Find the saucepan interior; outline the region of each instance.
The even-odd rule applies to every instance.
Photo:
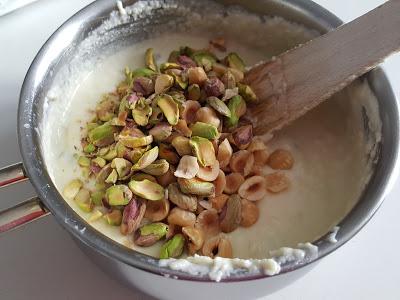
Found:
[[[120,13],[114,3],[104,0],[90,5],[65,23],[42,48],[29,70],[22,89],[19,110],[19,133],[20,145],[26,169],[38,193],[59,222],[80,241],[107,256],[146,271],[158,274],[168,274],[179,278],[206,281],[207,277],[194,275],[159,267],[157,260],[116,243],[87,224],[63,199],[59,192],[62,182],[54,182],[57,154],[53,149],[58,141],[48,132],[62,131],[66,124],[63,120],[68,119],[71,109],[68,100],[84,78],[75,74],[83,74],[108,57],[127,46],[163,35],[171,35],[182,32],[196,36],[206,32],[238,40],[245,46],[263,50],[267,59],[308,40],[340,24],[339,20],[329,13],[311,2],[297,1],[218,1],[219,3],[204,1],[152,1],[148,2],[124,1],[124,6],[135,4],[128,12],[129,16]],[[375,106],[359,105],[363,126],[362,134],[366,144],[368,170],[374,170],[365,179],[368,183],[360,191],[340,224],[339,242],[332,244],[323,237],[314,243],[319,247],[318,257],[328,254],[350,239],[370,218],[379,206],[392,181],[398,153],[398,113],[395,99],[384,74],[378,68],[360,80],[369,85],[374,95]],[[318,259],[314,257],[299,264],[284,263],[282,272],[289,271]],[[244,10],[256,14],[242,22],[234,16]],[[262,277],[240,273],[229,278],[231,280],[243,280]],[[288,25],[278,18],[272,19],[266,17],[271,15],[283,17],[299,25]],[[335,100],[324,109],[338,105],[346,111],[346,105],[340,100]],[[60,122],[48,122],[57,118]]]

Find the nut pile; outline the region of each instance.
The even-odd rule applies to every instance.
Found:
[[[75,201],[79,208],[86,212],[91,212],[90,222],[103,218],[111,225],[119,226],[122,234],[131,236],[137,246],[148,247],[163,239],[160,258],[179,257],[185,249],[190,256],[196,253],[209,256],[232,257],[232,247],[225,233],[232,232],[240,226],[249,227],[256,223],[259,217],[258,201],[263,199],[268,192],[278,193],[288,188],[289,182],[284,173],[276,172],[263,176],[261,170],[265,164],[276,170],[287,170],[292,168],[294,161],[289,151],[279,149],[270,154],[265,144],[252,134],[252,125],[246,118],[247,106],[257,103],[257,97],[248,85],[242,84],[245,68],[243,61],[236,53],[229,53],[222,59],[218,59],[213,50],[226,51],[224,39],[214,39],[208,49],[197,50],[184,46],[170,54],[168,61],[157,66],[154,58],[153,49],[148,49],[145,54],[146,67],[133,70],[125,69],[126,79],[118,85],[114,92],[106,94],[97,105],[94,119],[83,129],[82,154],[76,159],[82,170],[85,183],[76,178],[65,187],[64,196]]]

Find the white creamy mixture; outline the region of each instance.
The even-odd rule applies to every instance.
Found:
[[[377,113],[376,101],[367,84],[357,82],[277,134],[269,144],[270,149],[283,148],[290,150],[294,157],[295,163],[293,169],[286,172],[291,182],[290,190],[277,195],[269,194],[259,203],[260,217],[257,223],[249,228],[240,227],[228,235],[232,243],[234,256],[242,259],[211,259],[198,256],[186,259],[166,260],[159,264],[196,274],[209,274],[212,279],[219,280],[239,268],[271,275],[279,273],[280,265],[289,260],[300,260],[318,255],[316,247],[310,244],[300,244],[309,241],[313,241],[326,234],[347,214],[357,201],[371,172],[371,166],[366,154],[374,150],[364,137],[361,103],[365,107],[367,115]],[[195,33],[168,33],[134,45],[102,60],[90,69],[82,71],[74,80],[75,90],[61,91],[56,88],[48,95],[48,110],[41,133],[44,137],[43,150],[47,168],[60,193],[69,181],[80,176],[80,170],[73,155],[79,153],[81,129],[90,118],[90,110],[94,108],[103,93],[112,91],[118,82],[124,79],[123,69],[127,66],[131,68],[144,66],[144,51],[150,47],[155,49],[159,61],[165,61],[170,51],[186,45],[196,48],[206,47],[210,38],[216,35]],[[228,50],[238,52],[249,65],[265,60],[289,47],[312,38],[316,34],[277,18],[264,21],[254,17],[233,15],[218,21],[211,16],[209,22],[205,23],[193,17],[192,22],[198,27],[200,23],[209,28],[216,28],[227,37]],[[142,249],[134,245],[130,237],[121,235],[118,227],[111,226],[101,219],[90,224],[112,239],[134,249],[157,257],[160,245]],[[376,131],[375,141],[379,139],[380,123],[371,117],[368,126]],[[90,214],[82,212],[73,201],[68,201],[72,208],[84,218],[88,218]],[[265,167],[265,175],[273,171]],[[240,36],[235,34],[240,27]]]

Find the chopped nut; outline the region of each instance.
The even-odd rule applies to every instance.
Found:
[[[215,151],[212,143],[207,139],[201,137],[195,136],[190,139],[189,143],[192,148],[192,151],[196,156],[201,166],[205,167],[206,166],[210,166],[214,164],[216,159],[215,155]]]
[[[253,133],[252,132],[253,128],[252,125],[247,125],[236,128],[232,133],[232,137],[235,145],[240,149],[242,149],[242,147],[247,147],[250,143],[253,137]]]
[[[207,79],[207,76],[203,68],[199,67],[188,68],[188,74],[189,84],[197,84],[201,86],[202,86]]]
[[[247,109],[246,104],[246,103],[241,96],[238,95],[233,97],[229,100],[228,107],[232,115],[228,118],[226,118],[226,126],[228,127],[232,127],[237,126],[240,117],[244,115]]]
[[[192,134],[192,136],[197,136],[212,140],[213,139],[217,138],[219,134],[218,131],[218,129],[214,126],[210,124],[201,122],[197,122],[191,126]]]
[[[230,68],[236,69],[242,72],[246,71],[245,70],[245,65],[243,61],[237,53],[229,53],[225,59],[225,60],[227,64]]]
[[[157,99],[157,104],[162,111],[164,115],[168,121],[168,123],[172,125],[176,125],[178,123],[179,115],[179,109],[178,104],[174,101],[172,97],[166,94],[161,94]]]
[[[231,174],[225,176],[226,181],[226,185],[224,191],[225,193],[229,194],[233,194],[237,192],[239,188],[245,180],[242,174],[238,173],[231,173]]]
[[[200,229],[203,231],[205,237],[208,237],[217,235],[220,231],[220,226],[219,217],[217,212],[214,208],[209,210],[205,210],[200,213],[197,217],[195,225],[195,228]]]
[[[225,188],[226,184],[226,180],[225,173],[221,170],[219,170],[218,175],[214,182],[215,190],[215,196],[218,196],[222,194]]]
[[[195,177],[199,170],[199,166],[197,162],[197,158],[193,156],[186,155],[181,158],[178,166],[174,174],[176,177],[181,178],[191,179]]]
[[[276,173],[272,173],[265,176],[265,181],[266,189],[270,192],[275,193],[279,193],[285,190],[289,187],[289,180],[284,173],[280,172],[274,172]]]
[[[198,84],[193,84],[188,87],[188,99],[190,100],[197,101],[199,100],[201,95],[200,90],[200,88]],[[200,108],[200,105],[199,106]]]
[[[165,174],[158,176],[157,177],[157,182],[162,186],[165,188],[169,186],[168,185],[174,182],[176,182],[176,178],[174,175],[175,169],[171,164],[168,170]]]
[[[250,86],[244,84],[238,83],[239,93],[243,98],[246,102],[251,103],[255,103],[259,100],[258,99],[256,95]]]
[[[155,177],[149,174],[141,173],[136,173],[131,176],[131,180],[140,181],[144,180],[145,179],[146,179],[155,183],[157,183],[157,181]]]
[[[222,101],[216,97],[211,96],[213,97],[207,97],[207,103],[220,114],[229,118],[231,115],[231,113],[227,105]]]
[[[136,77],[133,81],[133,85],[132,87],[133,91],[139,93],[144,96],[147,96],[153,93],[154,93],[155,87],[153,80],[149,79],[151,78],[143,77]]]
[[[232,72],[230,70],[226,69],[225,69],[226,71],[224,72],[222,77],[221,80],[227,89],[232,89],[236,88],[236,79]]]
[[[87,189],[83,188],[80,188],[80,189],[76,195],[75,194],[74,200],[75,202],[82,211],[87,212],[91,212],[93,209],[93,204],[90,197],[90,193]]]
[[[215,126],[217,128],[218,128],[220,124],[220,120],[213,109],[209,107],[200,107],[202,108],[198,109],[195,116],[196,116],[196,121],[201,122]]]
[[[212,77],[212,78],[206,80],[204,86],[205,94],[206,92],[207,96],[213,96],[217,97],[223,94],[225,90],[225,87],[221,80],[216,77]]]
[[[72,180],[64,189],[63,194],[67,199],[74,199],[75,195],[76,196],[83,185],[82,181],[78,179],[74,179],[76,180]]]
[[[235,152],[232,156],[229,166],[233,172],[237,172],[242,174],[245,176],[249,175],[253,167],[254,163],[254,157],[252,153],[246,150],[242,150]]]
[[[159,149],[156,145],[156,147],[154,147],[148,151],[145,152],[136,163],[136,164],[132,166],[132,170],[140,170],[145,168],[151,164],[157,159],[159,153]]]
[[[210,200],[211,203],[213,208],[219,212],[222,210],[226,203],[229,198],[229,196],[225,194],[221,194],[221,195],[215,197],[211,197]]]
[[[108,224],[114,226],[120,226],[121,224],[122,218],[122,214],[120,210],[118,209],[113,209],[113,210],[105,215],[105,217],[107,221]]]
[[[141,170],[144,172],[151,175],[158,176],[165,174],[169,169],[169,164],[165,159],[161,159],[159,160],[155,160],[152,164]]]
[[[233,150],[228,140],[226,139],[224,139],[222,143],[219,145],[218,149],[217,160],[219,161],[221,169],[222,168],[228,166],[232,156],[233,152]]]
[[[219,174],[220,169],[219,168],[219,164],[218,160],[215,160],[214,164],[210,166],[206,167],[200,167],[197,172],[196,175],[196,177],[202,179],[200,180],[209,181],[215,181]]]
[[[238,191],[239,195],[243,198],[252,201],[257,201],[263,199],[266,194],[266,186],[264,177],[260,176],[252,176],[245,180],[240,187]]]
[[[167,241],[161,248],[160,255],[160,259],[164,259],[177,257],[181,255],[183,251],[185,240],[185,239],[182,234],[176,234],[173,238]]]
[[[190,100],[189,100],[184,103],[183,103],[182,107],[181,116],[183,120],[185,120],[187,124],[190,124],[195,122],[196,118],[196,114],[197,112],[201,107],[200,103],[196,101]]]
[[[252,152],[254,157],[254,164],[257,166],[263,166],[267,163],[269,156],[269,154],[267,150],[257,150]]]
[[[176,131],[176,132],[180,133],[186,137],[191,137],[192,133],[192,130],[188,127],[187,122],[183,119],[179,119],[177,125],[174,126],[174,128]]]
[[[241,203],[242,206],[241,211],[241,220],[240,225],[244,227],[249,227],[253,225],[258,221],[259,215],[259,209],[255,203],[242,198]]]
[[[139,246],[146,247],[148,247],[154,244],[158,241],[165,236],[168,231],[168,225],[159,222],[157,223],[153,223],[144,225],[138,229],[135,233],[134,238],[134,243]]]
[[[170,136],[172,132],[172,126],[167,123],[158,123],[160,124],[156,124],[153,128],[149,130],[149,134],[153,137],[155,141],[159,142],[164,140]]]
[[[131,234],[132,233],[139,227],[142,220],[144,216],[146,209],[146,205],[144,201],[135,199],[136,198],[132,198],[132,200],[124,207],[121,224],[120,231],[123,235]]]
[[[146,65],[150,70],[157,71],[157,68],[155,64],[154,53],[154,52],[153,48],[150,48],[146,50],[145,55],[145,59]]]
[[[194,226],[196,219],[196,215],[193,213],[182,209],[178,207],[176,207],[171,210],[169,215],[168,218],[168,223],[173,224],[184,227],[185,226]]]
[[[232,247],[230,242],[225,235],[217,235],[219,236],[212,237],[204,242],[204,244],[202,248],[202,254],[209,257],[213,258],[217,256],[222,257],[228,258],[232,258]]]
[[[177,152],[180,156],[189,155],[193,152],[192,151],[189,141],[191,140],[189,138],[181,136],[176,136],[172,141],[171,143]]]
[[[177,183],[173,183],[168,186],[168,197],[170,201],[182,209],[192,211],[192,212],[196,211],[197,207],[197,199],[195,196],[191,195],[185,194],[181,192]]]
[[[174,82],[174,77],[171,76],[166,74],[161,74],[157,76],[155,83],[155,93],[158,94],[164,93],[167,91],[173,86]]]
[[[160,200],[164,198],[164,188],[158,184],[153,182],[146,179],[145,179],[141,181],[139,181],[131,180],[129,183],[129,187],[134,194],[139,196],[145,199],[155,201]]]
[[[221,230],[226,233],[232,232],[233,231],[237,228],[239,227],[241,220],[241,201],[240,197],[236,194],[230,196],[226,203],[226,209],[225,213],[224,213],[220,223]]]
[[[211,183],[202,181],[196,178],[191,179],[179,178],[177,180],[180,187],[180,190],[184,193],[202,196],[209,196],[214,195],[215,189],[214,185]]]
[[[290,152],[286,150],[280,149],[278,149],[273,152],[269,157],[267,163],[271,168],[276,169],[283,170],[287,170],[292,168],[294,163],[294,160]]]
[[[175,152],[173,147],[168,144],[162,143],[164,144],[160,144],[159,149],[159,158],[165,159],[167,162],[174,165],[178,163],[179,161],[179,157],[176,152]]]
[[[170,209],[170,204],[168,200],[169,199],[164,198],[158,201],[148,201],[146,205],[146,210],[144,216],[148,219],[153,222],[157,222],[163,220],[168,216]]]
[[[106,191],[105,196],[106,200],[109,205],[114,206],[127,205],[133,197],[132,193],[127,186],[123,185],[116,185],[109,187]]]
[[[188,241],[188,249],[189,255],[193,255],[194,254],[199,250],[200,250],[203,245],[204,241],[204,235],[202,231],[202,230],[189,226],[182,228],[182,232],[187,239]]]
[[[114,143],[114,133],[116,133],[118,129],[114,126],[109,125],[108,123],[104,123],[104,124],[97,127],[88,132],[88,137],[91,143],[95,146],[101,147],[109,145],[113,143]]]
[[[145,146],[150,145],[153,141],[153,137],[152,135],[140,137],[124,136],[119,135],[119,140],[121,143],[123,145],[130,148],[136,148]]]

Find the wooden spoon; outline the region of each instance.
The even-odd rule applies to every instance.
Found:
[[[260,102],[249,109],[249,113],[255,124],[254,133],[262,134],[280,129],[301,116],[346,86],[358,77],[372,69],[391,53],[400,50],[400,0],[390,0],[377,8],[347,24],[341,26],[334,30],[307,43],[282,54],[265,63],[255,66],[245,74],[244,82],[250,85],[260,100]]]

